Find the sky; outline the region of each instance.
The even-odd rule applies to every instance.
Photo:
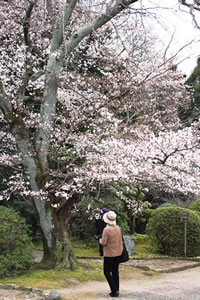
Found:
[[[169,0],[165,1],[161,0],[144,0],[139,2],[144,5],[149,8],[151,12],[156,14],[156,19],[152,18],[148,21],[153,25],[153,29],[157,35],[161,38],[162,42],[167,46],[169,43],[173,34],[174,36],[168,51],[168,55],[176,53],[179,49],[183,47],[187,44],[191,44],[178,54],[178,62],[183,60],[183,62],[178,65],[178,69],[188,76],[189,76],[195,67],[197,59],[200,54],[200,29],[195,28],[192,17],[189,13],[188,8],[178,5],[178,0]],[[200,11],[196,15],[199,22],[199,28],[200,26]],[[171,8],[170,10],[167,8]]]

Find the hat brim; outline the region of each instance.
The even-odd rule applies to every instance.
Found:
[[[116,225],[116,220],[117,219],[113,220],[108,219],[107,213],[106,212],[103,216],[103,218],[104,222],[110,225]]]

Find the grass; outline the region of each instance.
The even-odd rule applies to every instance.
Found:
[[[158,255],[155,250],[152,246],[149,239],[147,235],[143,234],[136,234],[132,236],[135,245],[134,254],[130,256],[136,257],[155,256],[157,256]],[[77,240],[76,238],[72,238],[71,241],[72,241],[73,249],[74,251],[76,256],[91,257],[93,256],[98,257],[99,255],[98,249],[98,245],[97,241],[81,240]],[[36,241],[38,242],[34,243],[34,248],[38,249],[42,249],[42,245],[41,241]]]
[[[71,240],[74,252],[76,256],[84,256],[88,257],[95,256],[99,256],[98,247],[98,242],[95,240],[79,240],[76,238],[71,238]],[[34,248],[39,250],[43,248],[41,240],[37,240],[39,241],[34,242]]]
[[[134,236],[133,237],[135,245],[135,249],[134,252],[133,257],[143,257],[154,256],[158,256],[158,252],[157,254],[156,251],[153,247],[147,235],[138,234]]]
[[[34,269],[34,267],[28,271],[24,274],[16,277],[12,277],[0,279],[0,282],[3,284],[11,283],[23,286],[28,286],[40,288],[45,289],[61,289],[66,287],[73,283],[85,281],[90,280],[104,280],[102,262],[79,262],[78,267],[75,271],[68,270],[64,269],[60,270],[48,270]],[[93,241],[83,241],[75,239],[72,239],[72,243],[74,251],[76,256],[84,256],[88,257],[99,256],[98,248],[98,244],[95,240]],[[138,234],[133,236],[135,244],[135,250],[132,256],[135,257],[155,256],[157,254],[153,250],[151,246],[147,235],[142,235]],[[42,245],[40,241],[34,244],[36,249],[41,249]],[[122,272],[126,272],[128,267],[121,265]]]
[[[73,250],[74,250],[76,256],[84,256],[88,257],[95,256],[99,256],[98,248],[98,244],[97,241],[85,241],[74,239],[72,239]]]
[[[154,256],[158,256],[154,248],[153,248],[147,235],[141,234],[137,234],[132,236],[135,245],[134,254],[130,256],[133,257],[143,257]],[[98,243],[94,241],[82,241],[74,239],[72,239],[73,248],[76,256],[84,256],[88,257],[93,256],[99,256],[98,247]]]
[[[65,288],[72,283],[80,282],[88,280],[103,280],[102,263],[95,263],[81,262],[76,270],[74,271],[64,269],[58,270],[36,270],[32,269],[22,275],[14,277],[4,278],[0,280],[1,284],[6,284],[11,283],[22,286],[29,286],[37,288],[48,289],[60,289]]]

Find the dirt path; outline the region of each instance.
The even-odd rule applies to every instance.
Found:
[[[200,283],[199,279],[200,275],[200,267],[175,273],[160,274],[159,276],[155,276],[151,277],[148,275],[142,279],[140,278],[133,278],[129,280],[121,280],[120,296],[118,299],[124,300],[127,299],[131,299],[156,300],[161,299],[200,300]],[[65,300],[87,300],[91,299],[93,300],[97,299],[102,300],[111,299],[108,294],[109,290],[106,282],[93,282],[88,282],[75,287],[60,290],[61,295],[63,296]]]
[[[120,295],[119,300],[200,300],[200,261],[176,260],[157,260],[159,259],[154,260],[135,260],[131,261],[125,266],[120,266]],[[109,295],[109,288],[106,281],[90,281],[82,283],[72,279],[70,286],[58,291],[62,296],[64,300],[107,300],[112,298]],[[0,289],[0,300],[39,300],[40,298],[33,294],[20,291],[12,291]],[[44,294],[48,295],[50,290],[45,290]],[[179,271],[182,269],[186,269],[187,270]]]
[[[143,271],[133,268],[128,268],[128,271],[120,283],[120,297],[116,299],[123,300],[127,299],[134,300],[167,300],[171,299],[186,300],[200,300],[200,267],[196,267],[189,269],[173,273],[152,273],[148,271]],[[94,299],[104,300],[111,299],[107,282],[90,281],[85,283],[72,286],[68,288],[60,290],[59,291],[65,300],[96,300]]]

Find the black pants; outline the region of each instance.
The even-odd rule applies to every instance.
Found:
[[[115,257],[104,257],[104,274],[110,287],[112,293],[116,293],[116,291],[119,291],[119,256]]]

